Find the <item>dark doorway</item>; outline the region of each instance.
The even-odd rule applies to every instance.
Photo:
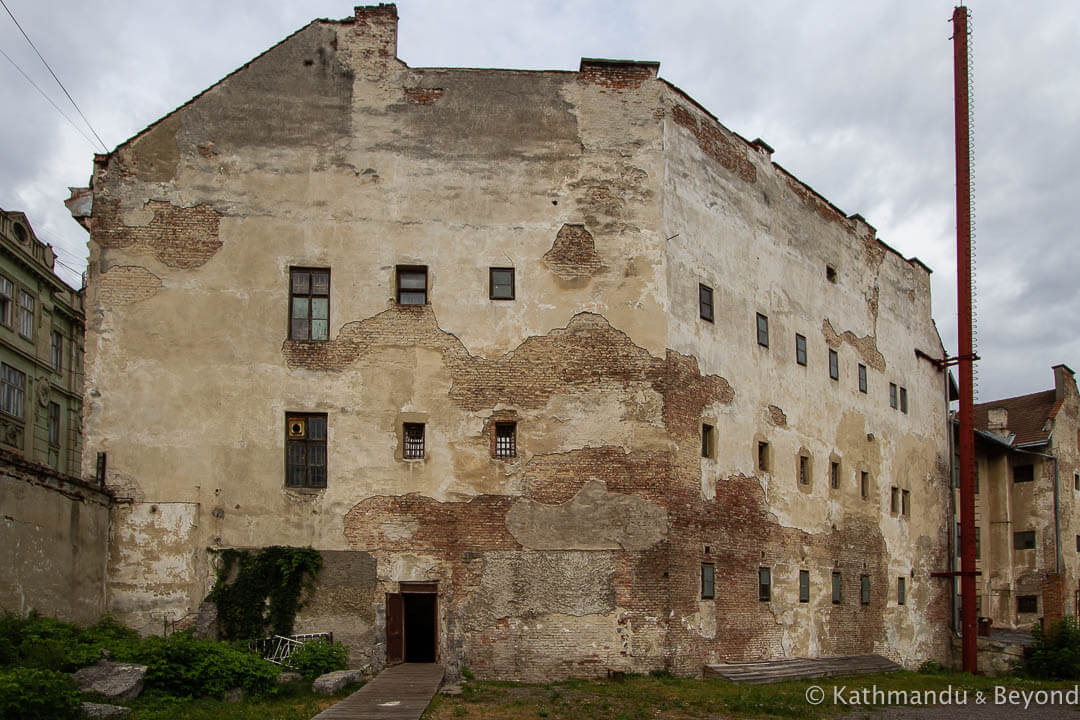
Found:
[[[426,593],[403,593],[404,647],[404,658],[406,662],[430,663],[436,661],[437,595]]]

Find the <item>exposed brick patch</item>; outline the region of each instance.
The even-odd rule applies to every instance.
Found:
[[[398,16],[395,4],[380,4],[376,6],[363,6],[354,8],[354,35],[368,46],[361,49],[361,54],[367,59],[393,59],[396,54]]]
[[[748,183],[756,183],[756,169],[747,156],[746,149],[741,141],[730,139],[725,131],[712,118],[703,118],[699,121],[688,109],[681,105],[675,105],[672,111],[672,117],[675,122],[689,130],[695,137],[698,145],[705,154],[712,158],[723,167]]]
[[[208,204],[201,204],[191,207],[179,207],[164,201],[148,200],[144,206],[153,212],[153,217],[146,225],[136,226],[125,225],[122,220],[119,201],[99,200],[94,203],[93,228],[93,239],[101,248],[121,248],[144,249],[151,251],[158,260],[170,267],[188,269],[204,265],[222,246],[219,236],[219,223],[221,215]]]
[[[404,90],[405,99],[409,103],[419,105],[431,105],[441,98],[445,92],[443,88],[407,87]]]
[[[785,175],[788,186],[797,197],[812,211],[827,221],[841,224],[850,230],[852,225],[845,215],[806,185],[793,177]]]
[[[627,452],[620,448],[605,446],[583,448],[565,453],[536,456],[526,466],[524,473],[526,483],[523,497],[547,504],[558,504],[570,501],[590,479],[603,479],[608,491],[636,495],[656,504],[663,504],[666,493],[665,479],[674,469],[675,457],[669,453],[647,452]]]
[[[456,559],[465,551],[520,550],[521,546],[506,529],[504,516],[515,499],[505,496],[479,496],[467,502],[441,503],[431,498],[414,493],[402,496],[380,496],[367,499],[354,506],[344,517],[344,533],[351,549],[360,550],[424,551]],[[411,533],[398,531],[404,521],[415,528]],[[395,521],[394,529],[387,529],[386,524],[391,519]]]
[[[822,331],[827,344],[833,348],[838,348],[844,343],[851,345],[866,364],[868,366],[882,372],[886,371],[886,362],[884,357],[877,348],[875,335],[870,334],[860,338],[850,331],[838,334],[827,317],[822,324]]]
[[[554,274],[565,280],[578,280],[590,278],[607,270],[595,248],[594,238],[583,224],[564,224],[558,233],[552,247],[543,257],[545,262]]]
[[[774,425],[778,427],[787,427],[787,420],[786,415],[782,409],[774,405],[768,405],[768,420]]]
[[[1041,586],[1042,604],[1041,611],[1045,627],[1065,617],[1064,595],[1064,575],[1060,573],[1048,573]]]
[[[652,63],[614,62],[599,62],[584,60],[581,65],[579,76],[581,82],[600,86],[605,88],[622,90],[627,89],[632,90],[640,88],[643,84],[652,78],[656,77],[657,65]]]
[[[131,304],[151,297],[156,294],[162,285],[162,280],[156,275],[141,266],[114,266],[99,277],[97,285],[98,298],[101,303],[108,306],[123,305]]]

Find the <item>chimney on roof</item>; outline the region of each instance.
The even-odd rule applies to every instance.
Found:
[[[354,7],[354,32],[360,52],[370,61],[386,63],[397,58],[397,34],[398,16],[395,3]]]
[[[988,409],[988,430],[997,435],[1003,437],[1008,437],[1009,433],[1008,426],[1008,413],[1006,408],[1002,407],[993,407]]]
[[[1067,383],[1072,385],[1074,394],[1076,389],[1074,373],[1069,367],[1063,364],[1053,366],[1055,381],[1055,392],[1057,400],[1061,400],[1066,394]]]

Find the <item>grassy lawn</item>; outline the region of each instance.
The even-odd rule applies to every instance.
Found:
[[[354,692],[360,686],[354,685],[332,696],[316,696],[307,688],[294,688],[275,698],[247,700],[236,703],[207,698],[190,699],[178,698],[149,691],[127,705],[133,710],[130,720],[307,720]]]
[[[910,672],[789,682],[760,686],[737,685],[718,679],[703,680],[671,677],[632,676],[621,681],[577,680],[541,685],[495,682],[467,682],[459,697],[436,696],[424,716],[424,720],[444,720],[463,718],[482,720],[515,720],[523,718],[626,720],[687,720],[693,718],[819,718],[850,711],[852,707],[833,703],[833,687],[846,687],[845,697],[862,688],[915,691],[969,690],[969,705],[974,706],[976,691],[983,691],[991,704],[996,685],[1018,690],[1051,689],[1073,689],[1075,682],[1038,682],[1014,678],[989,678],[956,673],[930,675]],[[825,691],[825,700],[818,707],[807,702],[807,690],[817,685]]]

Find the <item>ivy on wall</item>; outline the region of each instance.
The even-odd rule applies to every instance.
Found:
[[[221,635],[224,639],[237,640],[261,638],[271,634],[291,635],[296,614],[303,604],[303,596],[313,588],[314,581],[322,565],[322,558],[319,552],[309,547],[301,548],[270,546],[258,550],[208,549],[219,557],[219,563],[216,584],[206,599],[216,604]]]

